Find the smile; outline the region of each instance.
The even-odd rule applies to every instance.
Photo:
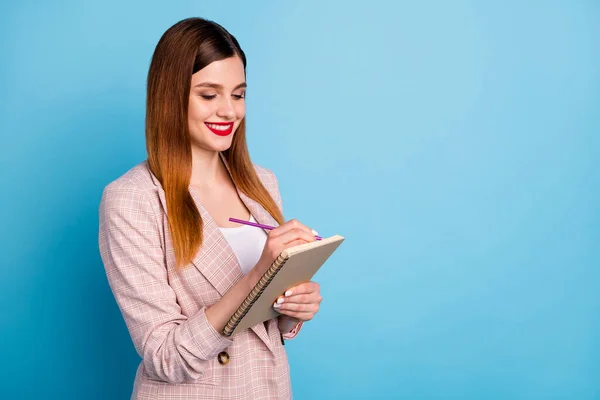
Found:
[[[222,136],[226,136],[232,133],[234,123],[233,122],[225,123],[211,123],[205,122],[205,124],[211,131],[217,135]]]

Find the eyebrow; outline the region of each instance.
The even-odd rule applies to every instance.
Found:
[[[195,85],[195,87],[206,87],[218,89],[223,89],[223,86],[219,84],[215,83],[208,82],[205,82]],[[240,88],[247,88],[247,84],[244,82],[243,82],[234,87],[234,90],[236,90]]]

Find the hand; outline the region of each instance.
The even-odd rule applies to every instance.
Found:
[[[320,292],[320,287],[318,283],[310,281],[291,288],[282,296],[279,297],[273,307],[279,313],[296,319],[300,321],[308,321],[312,319],[319,310],[322,299]]]
[[[315,232],[295,219],[292,219],[277,227],[268,232],[267,239],[261,257],[253,270],[261,277],[284,249],[297,245],[309,242],[315,241]]]

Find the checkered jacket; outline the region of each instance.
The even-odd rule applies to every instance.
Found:
[[[203,243],[190,265],[181,272],[176,272],[174,251],[167,223],[165,194],[160,183],[143,161],[104,188],[99,211],[99,247],[110,287],[121,311],[136,350],[142,359],[136,374],[132,395],[133,399],[286,399],[292,398],[289,365],[276,319],[257,325],[230,338],[225,337],[215,330],[206,318],[205,310],[217,301],[243,276],[236,256],[215,223],[190,190],[203,219]],[[255,169],[261,181],[281,209],[281,199],[275,174],[255,164]],[[260,204],[238,191],[241,199],[259,223],[277,226],[276,222]],[[226,350],[231,360],[223,366],[217,361],[217,354]],[[285,338],[292,339],[300,328],[299,323]]]

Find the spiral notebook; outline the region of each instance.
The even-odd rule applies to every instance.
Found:
[[[251,291],[224,327],[223,334],[228,337],[242,330],[276,317],[280,314],[273,309],[273,305],[278,297],[282,295],[286,290],[301,283],[308,282],[339,246],[346,239],[338,234],[328,238],[291,247],[281,253]]]

